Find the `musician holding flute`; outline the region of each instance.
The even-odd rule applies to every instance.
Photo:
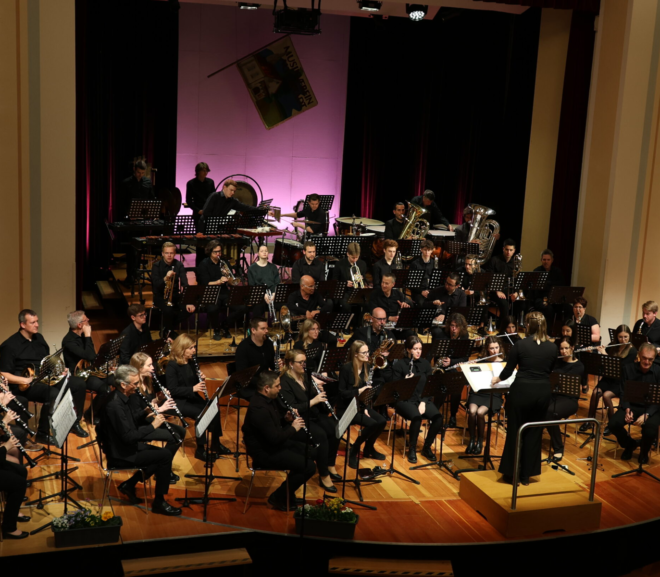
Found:
[[[335,431],[337,420],[321,384],[310,384],[306,374],[306,356],[305,351],[295,349],[287,351],[284,360],[284,367],[280,376],[281,394],[286,403],[282,408],[292,407],[304,421],[311,436],[310,443],[318,445],[316,452],[316,462],[319,475],[319,484],[327,493],[336,493],[338,489],[332,484],[332,480],[341,480],[341,476],[337,472],[335,466],[339,440],[336,436]],[[306,441],[298,433],[293,440]]]
[[[172,345],[166,370],[166,385],[178,408],[185,417],[197,419],[206,405],[208,397],[203,376],[199,371],[195,358],[196,348],[194,340],[186,334],[180,334]],[[219,412],[211,422],[208,428],[211,433],[211,446],[206,448],[206,436],[197,437],[197,448],[195,452],[195,458],[203,461],[207,460],[207,449],[218,455],[228,455],[233,452],[221,443],[222,429]]]

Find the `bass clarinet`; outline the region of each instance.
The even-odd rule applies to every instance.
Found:
[[[192,360],[194,364],[199,380],[205,384],[205,379],[202,374],[196,359],[196,357],[192,357]],[[206,401],[209,401],[209,397],[205,386],[203,390],[202,390],[204,397]]]
[[[171,401],[174,402],[172,397],[167,389],[165,389],[159,381],[155,373],[156,372],[152,372],[152,376],[153,380],[157,385],[165,397],[167,401]],[[184,428],[188,428],[189,425],[180,411],[175,402],[174,405],[174,410],[177,416],[180,420]]]
[[[8,437],[14,440],[16,444],[16,446],[25,458],[30,468],[34,468],[37,464],[36,461],[31,458],[25,449],[16,438],[13,434],[11,430],[3,420],[0,420],[0,426]]]
[[[140,397],[147,405],[151,409],[155,416],[160,415],[159,411],[155,408],[155,404],[150,403],[146,396],[142,393],[138,387],[135,391]],[[170,425],[166,419],[163,423],[174,439],[174,441],[181,444],[182,440],[176,432]]]

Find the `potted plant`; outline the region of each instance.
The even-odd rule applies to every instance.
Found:
[[[54,519],[51,528],[54,535],[56,548],[65,547],[71,547],[109,543],[114,543],[118,541],[122,524],[122,518],[114,515],[110,511],[100,514],[94,514],[89,508],[83,508]]]
[[[307,504],[298,507],[294,514],[296,526],[296,532],[300,535],[302,528],[303,514],[304,516],[304,534],[309,535],[331,538],[353,539],[355,533],[355,529],[359,519],[352,509],[344,506],[344,501],[340,498],[328,498],[324,500],[318,499],[314,505]]]

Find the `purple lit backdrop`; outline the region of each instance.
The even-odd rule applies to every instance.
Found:
[[[176,184],[185,196],[185,183],[194,176],[196,162],[207,161],[212,171],[209,176],[217,183],[225,176],[236,173],[249,175],[260,184],[265,199],[274,199],[272,203],[289,213],[296,202],[311,193],[336,195],[331,216],[338,216],[342,168],[348,63],[349,17],[322,16],[322,34],[314,37],[293,36],[293,41],[318,102],[318,106],[270,130],[265,129],[236,67],[232,67],[207,80],[207,75],[282,36],[273,34],[273,16],[269,10],[246,11],[233,7],[181,3],[180,17],[177,158]]]

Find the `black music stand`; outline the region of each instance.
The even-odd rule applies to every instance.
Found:
[[[550,373],[551,394],[558,395],[579,399],[581,394],[581,379],[579,376],[556,372]],[[571,471],[567,466],[553,461],[554,449],[551,442],[547,458],[541,461],[546,462],[552,466],[562,470],[575,477],[575,472]],[[550,402],[550,406],[556,405],[556,400]]]
[[[465,273],[452,271],[448,269],[442,270],[438,269],[434,269],[431,274],[431,278],[429,284],[429,288],[430,290],[444,286],[446,279],[450,273],[454,272],[459,275],[460,279],[459,278],[458,286],[462,286],[462,284]]]
[[[166,222],[164,229],[164,236],[184,236],[182,235],[193,236],[196,234],[196,226],[192,215],[176,215],[173,220]]]
[[[337,348],[327,349],[323,351],[317,372],[321,373],[338,372],[346,361],[349,351],[346,347],[335,347]]]
[[[248,229],[261,228],[264,224],[265,218],[268,212],[268,207],[263,209],[257,209],[241,213],[237,220],[237,228]]]
[[[483,317],[486,307],[485,305],[478,305],[480,306],[466,307],[448,307],[445,316],[445,320],[451,313],[457,313],[463,315],[466,321],[469,326],[479,325]]]
[[[314,237],[313,240],[317,247],[317,256],[331,256],[339,259],[345,257],[347,252],[349,242],[356,242],[358,237],[346,236],[329,236],[327,237]]]
[[[339,302],[344,296],[346,289],[348,288],[345,282],[341,282],[337,280],[328,280],[317,283],[315,291],[317,293],[325,300],[332,299]]]
[[[479,243],[475,242],[464,242],[453,240],[445,240],[445,251],[451,254],[464,256],[470,254],[479,254],[480,248]]]
[[[469,358],[471,353],[472,343],[469,339],[439,339],[431,343],[433,346],[431,352],[432,358],[438,359],[447,358]]]
[[[608,331],[610,340],[610,344],[615,344],[615,329],[609,328]]]
[[[638,350],[641,345],[641,344],[649,342],[647,336],[641,334],[635,333],[636,334],[632,334],[631,341],[634,347]]]
[[[519,272],[514,281],[514,292],[519,292],[522,290],[544,290],[547,282],[548,275],[548,271],[539,271],[535,272]]]
[[[432,326],[433,320],[437,315],[437,307],[433,306],[429,307],[417,307],[403,308],[399,314],[394,330],[404,330],[411,329],[428,328]]]
[[[508,290],[506,274],[501,273],[483,272],[478,272],[473,274],[471,286],[470,286],[469,290],[476,291],[503,291]]]
[[[548,300],[548,304],[571,305],[574,303],[577,298],[582,297],[585,289],[585,287],[559,287],[555,286],[551,288]]]
[[[421,255],[421,239],[397,239],[398,249],[402,256],[411,257],[417,257]]]
[[[131,201],[128,212],[127,217],[130,220],[139,220],[152,221],[158,219],[161,213],[162,201],[158,200],[131,199]]]
[[[460,373],[456,372],[450,373],[436,373],[429,377],[422,393],[421,397],[433,397],[434,401],[438,399],[442,399],[441,407],[443,408],[443,426],[440,432],[441,439],[440,452],[437,461],[415,466],[409,468],[409,470],[416,470],[436,466],[447,471],[452,477],[458,480],[458,472],[452,471],[453,463],[452,459],[443,460],[443,452],[446,429],[444,418],[448,402],[452,395],[461,394],[465,380],[464,376]]]
[[[378,467],[373,471],[378,475],[392,475],[396,474],[413,483],[419,485],[420,482],[409,476],[394,468],[394,461],[397,429],[396,418],[396,403],[400,401],[407,401],[413,394],[420,379],[419,375],[411,378],[392,382],[388,382],[383,385],[377,397],[373,402],[373,406],[391,405],[395,411],[392,417],[394,424],[394,433],[392,441],[392,453],[390,466],[386,469]]]
[[[169,345],[169,343],[165,338],[160,338],[156,340],[141,346],[138,352],[143,352],[149,355],[152,359],[154,365],[154,369],[156,369],[157,361],[163,357],[165,350]],[[162,370],[161,372],[158,374],[162,374]]]
[[[653,383],[647,383],[636,381],[626,381],[624,387],[623,401],[648,407],[650,405],[656,405],[660,404],[660,385]],[[660,479],[643,468],[641,461],[637,468],[612,475],[612,478],[616,478],[626,476],[634,473],[647,475],[660,482]],[[644,421],[646,423],[646,412]]]
[[[576,324],[576,346],[579,348],[594,346],[596,346],[592,340],[592,336],[591,327],[579,324]]]
[[[353,288],[350,296],[348,299],[348,304],[354,304],[362,306],[366,306],[370,298],[373,288],[367,288],[359,289]]]
[[[235,214],[231,216],[217,217],[216,216],[205,219],[203,233],[206,235],[229,234],[235,234],[237,229],[237,215]]]
[[[335,197],[335,195],[319,195],[319,207],[328,213],[332,208]],[[303,209],[309,207],[309,200],[311,195],[307,195],[305,199]]]
[[[195,308],[195,344],[198,349],[199,337],[199,329],[198,325],[200,309],[201,306],[215,305],[217,303],[222,286],[220,285],[195,285],[193,286],[183,287],[181,295],[181,305],[184,309],[188,305],[193,305]]]
[[[315,318],[320,324],[322,329],[335,332],[337,333],[345,331],[348,327],[354,315],[351,313],[319,313]]]
[[[621,379],[622,358],[594,353],[584,352],[580,354],[580,361],[585,365],[585,374],[608,378]],[[588,442],[595,438],[595,429],[592,429],[586,439],[579,448],[586,446]],[[613,440],[603,436],[603,439],[613,442]]]
[[[299,284],[289,283],[291,284],[278,284],[274,296],[274,303],[286,303],[289,295],[299,290]]]

